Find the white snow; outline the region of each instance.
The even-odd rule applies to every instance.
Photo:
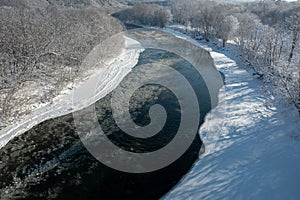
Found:
[[[187,199],[195,200],[202,199],[299,199],[300,195],[300,120],[296,109],[291,106],[287,107],[277,102],[272,102],[273,98],[264,93],[261,89],[262,82],[254,77],[243,67],[237,64],[232,52],[225,52],[219,53],[211,49],[209,49],[218,69],[224,73],[226,80],[225,85],[221,90],[219,95],[220,101],[218,107],[208,114],[205,122],[199,132],[206,148],[205,154],[201,156],[191,170],[173,190],[166,195],[163,199]],[[206,44],[201,46],[208,48]],[[191,40],[187,36],[186,40]]]
[[[0,131],[0,149],[12,139],[17,136],[25,132],[30,129],[34,126],[48,119],[68,114],[92,104],[101,98],[105,96],[113,90],[131,70],[138,62],[139,54],[144,50],[140,44],[136,41],[130,38],[123,35],[125,39],[125,46],[121,54],[116,58],[106,62],[103,67],[101,64],[103,63],[97,63],[100,65],[91,74],[87,79],[78,84],[73,88],[70,85],[66,87],[66,89],[62,91],[60,95],[53,99],[53,104],[46,104],[32,112],[30,116],[14,126],[9,126],[1,130]],[[96,85],[91,85],[91,81],[94,84],[99,82],[100,84],[94,94],[94,96],[89,99],[81,99],[79,102],[76,98],[76,105],[73,104],[73,92],[76,90],[80,90],[87,87],[94,86]]]

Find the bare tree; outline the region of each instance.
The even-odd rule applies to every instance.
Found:
[[[201,6],[200,2],[196,0],[188,0],[184,1],[180,0],[172,0],[171,5],[171,9],[173,16],[173,22],[186,25],[192,22],[193,18],[197,15]]]
[[[217,28],[217,32],[218,36],[222,39],[222,45],[224,49],[226,44],[226,43],[228,39],[233,38],[234,35],[238,29],[239,25],[238,19],[235,17],[231,15],[227,16],[222,20],[220,24]]]
[[[292,43],[289,55],[288,62],[291,63],[294,53],[296,46],[299,45],[300,33],[300,11],[297,11],[299,12],[293,14],[293,15],[289,17],[287,21],[288,25],[288,29],[291,31],[292,39]]]

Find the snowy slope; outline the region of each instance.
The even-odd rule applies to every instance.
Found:
[[[212,51],[211,54],[218,69],[225,74],[226,82],[220,93],[220,102],[217,108],[215,109],[207,116],[206,121],[199,132],[203,141],[206,146],[206,153],[202,156],[189,173],[164,199],[258,199],[300,199],[300,120],[295,109],[292,107],[285,108],[281,104],[272,102],[272,97],[266,95],[261,91],[262,82],[256,79],[242,67],[237,64],[231,53],[225,54]]]

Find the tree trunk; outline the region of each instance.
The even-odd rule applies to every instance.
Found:
[[[297,40],[295,36],[293,39],[292,46],[289,56],[288,62],[291,63],[293,56],[296,45],[296,40]]]

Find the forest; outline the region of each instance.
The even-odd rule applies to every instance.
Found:
[[[51,4],[46,1],[19,1],[0,1],[0,117],[0,129],[6,126],[22,116],[30,113],[37,105],[50,102],[53,98],[59,94],[61,90],[74,81],[77,76],[88,70],[80,68],[82,61],[94,46],[102,42],[107,38],[123,30],[122,24],[116,19],[108,15],[107,11],[101,7],[83,6],[69,6],[69,4],[62,6],[60,1],[56,1],[56,4]],[[113,46],[115,53],[119,51],[122,41],[119,41],[119,45]],[[102,55],[105,56],[114,56],[112,55]]]

